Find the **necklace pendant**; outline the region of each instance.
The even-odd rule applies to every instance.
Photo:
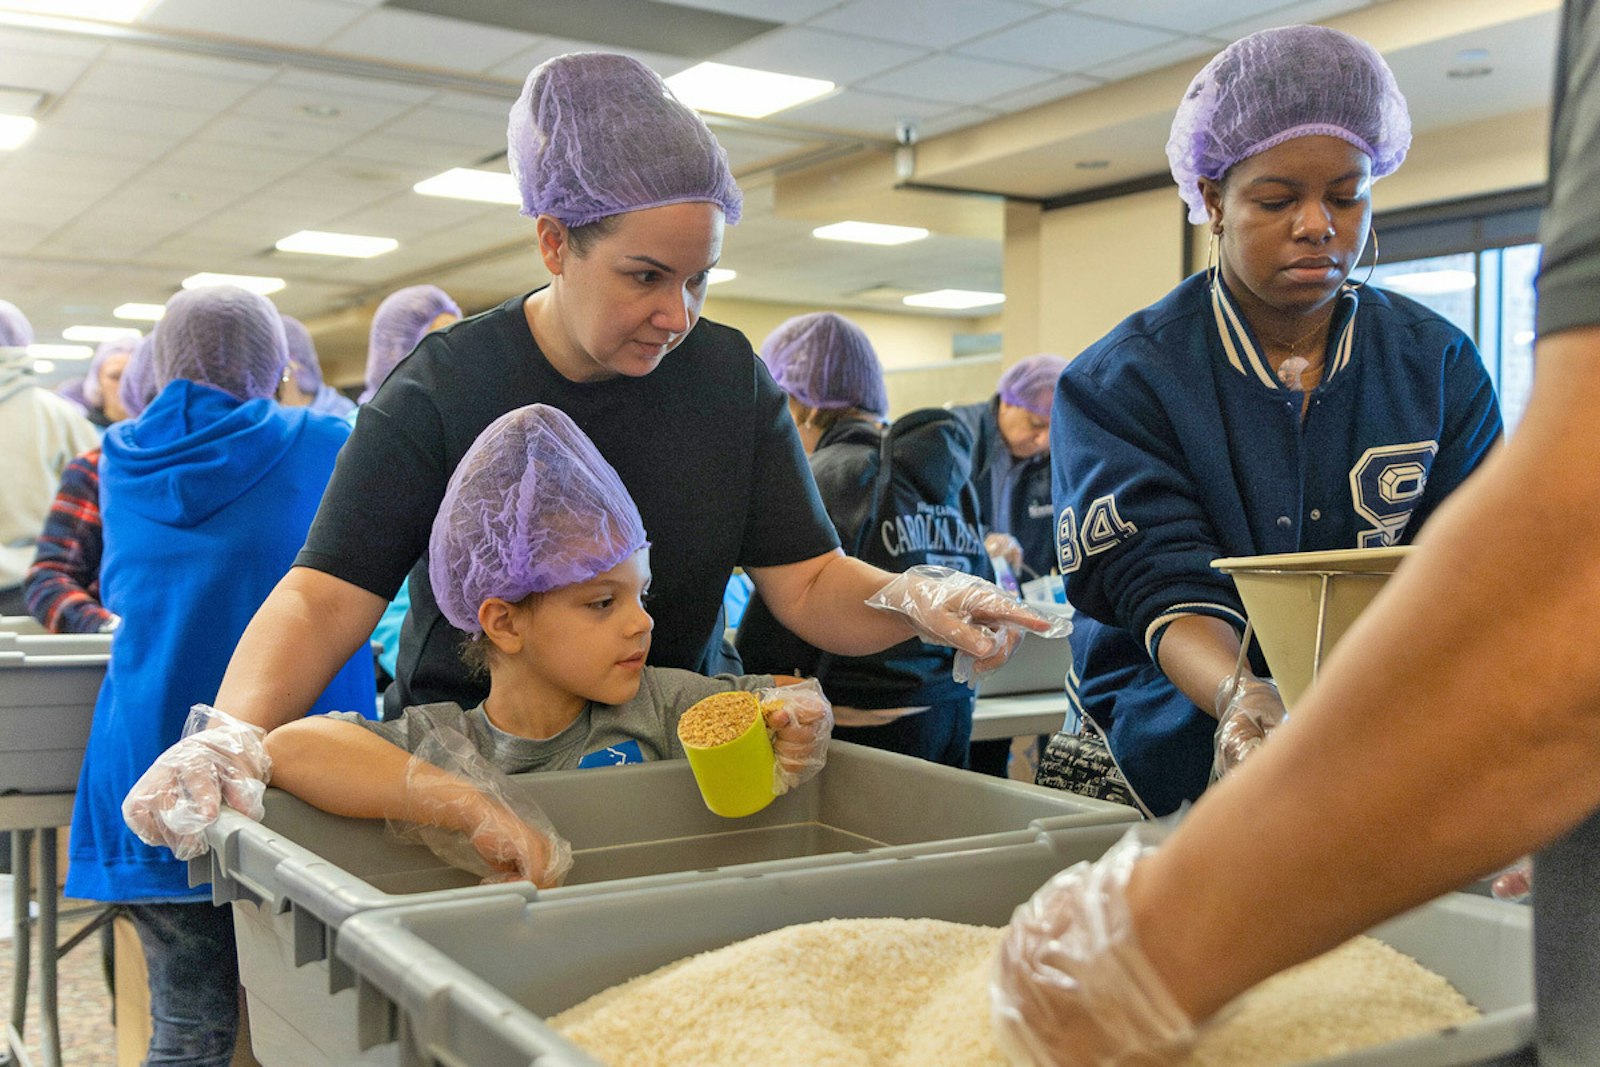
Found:
[[[1303,375],[1310,367],[1310,361],[1300,356],[1291,356],[1282,362],[1277,371],[1277,376],[1285,387],[1294,391],[1303,391],[1302,386]]]

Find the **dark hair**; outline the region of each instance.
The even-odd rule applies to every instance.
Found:
[[[579,256],[585,256],[596,242],[608,236],[615,231],[618,225],[617,216],[613,215],[604,217],[593,222],[579,226],[567,228],[567,240]]]
[[[488,677],[493,660],[500,653],[486,634],[480,632],[466,637],[458,648],[458,657],[468,669],[469,678],[477,679]],[[531,609],[545,594],[536,592],[527,595],[512,605],[519,609]]]

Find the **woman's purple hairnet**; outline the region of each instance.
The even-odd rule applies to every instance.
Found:
[[[222,285],[181,291],[168,301],[165,314],[157,327],[152,354],[155,387],[158,393],[174,380],[188,380],[218,388],[242,400],[274,396],[288,360],[287,343],[279,311],[263,296],[237,287]]]
[[[315,395],[323,382],[323,376],[314,342],[308,330],[300,320],[288,315],[282,315],[290,362],[290,372],[298,388],[307,395]]]
[[[684,202],[710,202],[722,207],[728,225],[739,221],[743,198],[728,163],[727,155],[699,115],[676,99],[657,73],[633,58],[612,53],[580,52],[556,57],[533,69],[511,111],[508,126],[508,160],[522,197],[523,216],[551,215],[569,226],[580,226],[620,213]]]
[[[818,312],[793,317],[780,324],[765,340],[760,355],[780,388],[809,407],[820,409],[856,408],[881,416],[887,416],[888,404],[882,366],[867,335],[855,324],[833,312]]]
[[[130,356],[141,339],[136,336],[117,338],[103,342],[99,345],[88,367],[83,384],[83,393],[85,398],[92,407],[103,410],[105,399],[98,374],[105,362],[114,356],[121,354]]]
[[[124,370],[119,386],[119,396],[131,419],[136,417],[149,405],[156,393],[153,362],[154,329],[139,341]]]
[[[0,347],[23,347],[33,343],[35,335],[30,322],[21,310],[15,305],[0,298]]]
[[[1007,369],[999,379],[997,393],[1004,402],[1027,410],[1038,417],[1046,419],[1050,417],[1057,381],[1069,362],[1064,357],[1054,354],[1042,353],[1027,357]]]
[[[557,408],[536,404],[511,411],[490,424],[467,451],[451,477],[431,530],[428,559],[430,579],[440,610],[456,629],[479,634],[478,609],[491,596],[515,602],[532,593],[544,592],[588,581],[649,546],[639,512],[616,472],[569,417]]]
[[[385,298],[376,310],[371,324],[364,390],[357,402],[364,404],[370,400],[400,361],[406,357],[429,331],[434,320],[444,312],[461,317],[460,307],[441,289],[432,285],[416,285],[398,290]]]
[[[1372,45],[1328,26],[1300,25],[1262,31],[1240,39],[1219,53],[1195,76],[1178,107],[1167,146],[1169,164],[1193,223],[1203,223],[1208,216],[1198,184],[1200,177],[1219,181],[1237,162],[1300,136],[1324,135],[1343,139],[1371,157],[1374,180],[1398,169],[1412,140],[1407,104],[1388,65]]]

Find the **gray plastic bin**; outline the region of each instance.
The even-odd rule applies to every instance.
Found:
[[[791,924],[834,918],[921,917],[1002,926],[1021,903],[1062,866],[1098,855],[1116,839],[1122,828],[1100,827],[1040,834],[1028,844],[766,874],[528,905],[515,894],[369,912],[345,925],[337,952],[357,974],[359,1030],[370,1055],[390,1049],[390,1063],[592,1067],[595,1062],[539,1022],[600,991],[679,959]],[[1326,1061],[1352,1067],[1419,1067],[1495,1063],[1525,1047],[1532,1033],[1531,922],[1528,908],[1454,893],[1375,929],[1372,933],[1447,977],[1486,1014],[1482,1020],[1444,1032]]]
[[[108,655],[43,656],[0,650],[0,793],[71,793],[75,790],[99,690],[105,674]]]
[[[28,615],[0,615],[0,633],[9,632],[23,634],[43,634],[47,632],[41,623]]]
[[[17,651],[32,656],[87,655],[109,655],[113,634],[44,634],[22,633],[0,629],[0,651]]]
[[[1124,826],[1138,817],[1132,809],[1007,780],[983,776],[847,743],[835,743],[823,774],[750,818],[729,821],[709,813],[700,799],[686,760],[525,776],[543,810],[572,843],[576,862],[567,887],[538,894],[525,882],[518,892],[546,902],[653,885],[703,881],[718,869],[756,871],[857,862],[869,854],[904,855],[1033,839],[1035,831],[1092,825]],[[472,876],[443,864],[423,847],[398,843],[376,822],[331,816],[279,791],[269,789],[262,825],[228,811],[207,834],[212,852],[191,864],[191,882],[212,882],[214,900],[233,901],[241,978],[249,997],[257,1055],[266,1065],[353,1063],[354,1005],[349,973],[330,957],[340,926],[354,914],[377,907],[505,894],[506,887],[478,886]],[[344,1031],[345,1044],[326,1036]]]

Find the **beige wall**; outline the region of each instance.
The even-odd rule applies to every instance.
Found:
[[[706,300],[704,312],[706,317],[741,330],[757,350],[771,331],[790,317],[820,310],[833,310],[851,320],[868,334],[885,368],[916,367],[943,362],[952,359],[952,339],[956,333],[981,333],[999,330],[996,317],[951,317],[892,313],[845,308],[824,308],[734,299],[721,299],[713,295]]]

